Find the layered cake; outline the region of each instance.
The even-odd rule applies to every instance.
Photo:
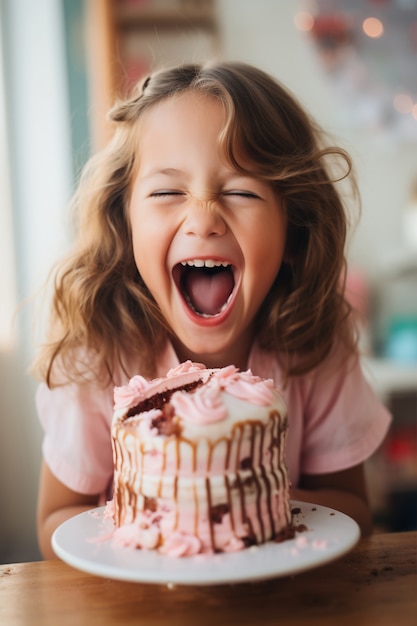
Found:
[[[188,361],[168,372],[166,377],[149,381],[140,376],[133,376],[128,385],[114,389],[115,409],[112,426],[112,440],[115,471],[112,510],[115,526],[114,540],[122,544],[145,549],[156,549],[165,554],[184,556],[201,553],[228,552],[273,540],[284,533],[291,523],[289,484],[285,459],[287,420],[285,402],[270,380],[263,380],[248,371],[242,373],[233,366],[217,369],[207,369],[202,365]]]

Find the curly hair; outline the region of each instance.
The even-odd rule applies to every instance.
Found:
[[[280,355],[287,375],[298,375],[309,371],[323,360],[336,342],[344,345],[347,354],[356,351],[356,340],[350,307],[344,296],[345,249],[348,221],[342,193],[336,189],[336,183],[348,178],[356,191],[350,156],[342,148],[324,145],[325,133],[303,109],[291,93],[272,77],[261,70],[243,63],[209,63],[202,65],[187,65],[158,71],[137,85],[131,97],[117,103],[108,115],[114,124],[114,134],[106,148],[88,161],[73,199],[78,231],[73,250],[67,258],[59,262],[54,273],[54,287],[49,335],[38,356],[36,370],[50,386],[56,385],[55,368],[59,367],[69,380],[79,380],[93,372],[97,380],[106,373],[111,381],[116,362],[128,371],[126,356],[132,357],[145,375],[154,376],[156,355],[171,331],[138,271],[134,261],[128,212],[132,181],[137,165],[141,114],[162,100],[194,89],[217,99],[224,105],[226,121],[219,140],[225,158],[239,171],[247,173],[237,157],[243,154],[250,163],[250,174],[270,183],[281,197],[288,222],[285,260],[258,314],[256,330],[261,346]]]

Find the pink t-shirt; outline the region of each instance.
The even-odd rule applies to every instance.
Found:
[[[365,461],[380,445],[389,427],[391,416],[375,395],[363,375],[358,360],[346,361],[342,367],[336,368],[331,357],[307,375],[291,378],[284,387],[282,372],[277,357],[261,350],[255,342],[251,352],[248,365],[253,373],[264,378],[272,378],[277,386],[282,389],[288,408],[289,429],[287,443],[287,463],[292,484],[297,487],[301,475],[328,473],[344,470]],[[113,475],[113,463],[110,430],[113,411],[113,389],[93,390],[92,385],[72,383],[52,390],[42,383],[38,389],[36,399],[37,409],[44,431],[43,456],[50,469],[58,479],[73,491],[85,494],[111,494]],[[164,376],[168,370],[178,365],[179,361],[172,347],[169,343],[158,364],[158,376]]]

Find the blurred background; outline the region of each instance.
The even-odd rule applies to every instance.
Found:
[[[0,496],[0,563],[40,559],[36,544],[35,515],[42,435],[34,407],[35,382],[27,372],[43,327],[33,323],[43,313],[31,298],[42,285],[54,260],[71,244],[67,204],[88,154],[104,145],[109,135],[105,114],[117,94],[125,94],[137,79],[160,65],[216,58],[247,61],[263,68],[285,83],[316,119],[352,154],[356,165],[363,205],[360,222],[352,230],[348,250],[349,270],[348,293],[361,314],[364,369],[379,396],[394,412],[394,422],[385,445],[367,464],[376,531],[416,529],[417,488],[417,0],[106,0],[0,0]]]

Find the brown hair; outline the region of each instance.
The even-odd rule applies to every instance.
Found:
[[[344,298],[345,246],[347,218],[341,195],[334,184],[352,174],[351,158],[342,148],[322,146],[323,132],[282,85],[263,71],[243,63],[213,63],[204,65],[186,65],[157,72],[138,85],[132,97],[116,104],[109,114],[115,125],[113,138],[102,152],[91,158],[84,170],[73,203],[78,222],[78,233],[73,252],[56,267],[49,337],[37,360],[36,369],[49,385],[57,384],[54,368],[59,363],[67,379],[78,380],[93,370],[97,378],[107,371],[111,380],[116,362],[128,370],[126,355],[134,358],[143,375],[155,375],[155,355],[170,332],[169,326],[138,272],[134,262],[128,213],[130,187],[135,169],[140,138],[139,122],[142,113],[163,99],[190,90],[197,90],[219,99],[225,107],[226,123],[220,140],[225,156],[237,169],[244,171],[236,156],[243,153],[251,164],[250,174],[270,182],[282,198],[288,221],[288,232],[285,260],[258,314],[257,331],[261,347],[280,353],[288,376],[307,372],[323,360],[336,340],[350,352],[356,350],[349,305]],[[343,170],[332,172],[339,161]]]

